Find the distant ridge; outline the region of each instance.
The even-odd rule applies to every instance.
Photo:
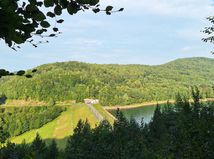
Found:
[[[134,64],[125,64],[109,63],[105,64],[104,62],[104,64],[100,63],[87,62],[81,61],[70,61],[58,62],[43,64],[39,66],[38,66],[34,68],[41,67],[54,64],[72,63],[80,63],[84,64],[99,65],[111,65],[126,66],[152,66],[150,67],[154,66],[158,66],[165,65],[171,63],[183,61],[190,61],[188,60],[193,61],[191,60],[196,61],[201,61],[205,60],[206,61],[210,61],[214,62],[214,58],[202,57],[190,57],[186,58],[178,58],[174,60],[169,60],[169,62],[167,62],[160,64],[136,64],[138,63]]]
[[[161,65],[164,65],[172,63],[183,62],[185,61],[190,62],[188,61],[200,62],[204,61],[205,62],[214,62],[214,58],[202,57],[192,57],[188,58],[179,58],[175,60],[173,60],[164,64]]]
[[[204,95],[202,96],[209,98],[214,96],[213,85],[214,87],[214,59],[199,57],[194,58],[187,58],[179,59],[160,65],[152,66],[142,65],[97,64],[93,64],[75,61],[67,62],[60,62],[42,65],[37,67],[37,71],[32,79],[28,79],[21,77],[8,77],[0,79],[0,93],[5,94],[10,99],[30,99],[43,101],[48,101],[52,99],[59,101],[68,100],[77,100],[77,102],[81,102],[85,98],[95,98],[100,100],[102,105],[124,105],[136,103],[141,103],[147,101],[156,101],[173,99],[178,92],[186,96],[190,97],[190,90],[191,86],[199,86]]]

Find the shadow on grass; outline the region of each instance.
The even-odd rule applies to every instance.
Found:
[[[68,136],[66,137],[61,139],[51,138],[46,139],[42,139],[46,144],[46,146],[49,146],[52,142],[54,139],[57,145],[57,148],[60,150],[64,150],[66,148],[67,140],[68,140],[70,136]],[[21,144],[26,140],[22,140],[24,141],[20,143],[16,143],[17,145]],[[28,142],[30,143],[27,143],[27,145],[31,145],[32,142]],[[14,143],[13,141],[12,143]]]
[[[44,140],[47,145],[51,144],[52,140],[55,140],[57,144],[57,147],[61,150],[65,149],[67,142],[67,141],[69,138],[69,136],[61,139],[56,139],[54,138],[44,139],[43,142]]]

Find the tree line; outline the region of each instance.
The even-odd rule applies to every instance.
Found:
[[[163,107],[157,106],[152,120],[147,124],[142,121],[140,125],[133,119],[127,120],[120,111],[117,111],[117,119],[112,127],[106,120],[102,122],[96,128],[92,129],[87,121],[79,121],[73,135],[69,137],[65,150],[59,150],[54,139],[50,145],[46,145],[44,141],[40,138],[38,134],[32,144],[28,145],[24,143],[20,145],[9,143],[6,144],[6,146],[1,148],[0,153],[1,159],[23,158],[42,159],[110,159],[108,158],[117,159],[186,159],[199,159],[203,158],[210,159],[214,156],[213,148],[214,142],[214,129],[213,125],[214,119],[214,102],[202,103],[200,101],[200,94],[198,88],[193,91],[194,103],[189,103],[188,99],[183,97],[182,95],[177,95],[176,104],[172,105],[168,103]]]
[[[55,107],[47,106],[42,106],[40,107],[25,107],[21,108],[16,107],[12,108],[0,108],[0,128],[1,133],[6,137],[3,138],[8,138],[19,135],[30,130],[39,128],[43,126],[45,124],[53,120],[60,115],[60,114],[65,108],[54,106]]]

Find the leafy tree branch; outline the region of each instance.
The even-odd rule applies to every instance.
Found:
[[[63,10],[66,10],[69,15],[74,15],[81,11],[91,10],[95,13],[102,11],[106,12],[107,15],[111,15],[114,12],[123,11],[123,8],[117,10],[113,10],[113,6],[108,6],[104,9],[100,9],[99,0],[45,0],[41,1],[37,0],[30,0],[26,1],[16,0],[2,0],[0,3],[0,40],[4,40],[6,44],[10,47],[15,50],[20,47],[19,45],[27,42],[31,44],[35,47],[42,43],[46,43],[49,41],[44,41],[34,42],[34,36],[40,36],[41,38],[46,37],[54,37],[61,33],[57,27],[56,24],[63,23],[64,20],[60,18]],[[55,20],[55,24],[53,26],[50,22],[52,18]]]

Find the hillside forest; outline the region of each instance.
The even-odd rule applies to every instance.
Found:
[[[65,110],[66,109],[62,107],[48,106],[42,106],[38,107],[21,107],[1,108],[0,111],[0,130],[3,135],[4,133],[4,137],[3,139],[12,137],[17,136],[21,134],[30,130],[39,128],[45,124],[51,121],[60,115],[61,112]]]
[[[92,98],[99,99],[102,105],[126,105],[136,103],[140,103],[148,101],[157,101],[174,99],[178,92],[188,98],[191,96],[191,86],[198,86],[201,91],[201,98],[209,98],[214,97],[214,71],[214,60],[207,58],[188,58],[186,59],[180,59],[161,65],[154,66],[140,65],[92,64],[77,62],[67,62],[55,63],[43,65],[27,71],[31,73],[34,69],[38,70],[32,74],[33,78],[27,78],[20,76],[12,76],[2,77],[0,80],[0,93],[4,99],[19,99],[45,101],[55,101],[76,100],[76,102],[83,102],[83,99],[88,98]]]

